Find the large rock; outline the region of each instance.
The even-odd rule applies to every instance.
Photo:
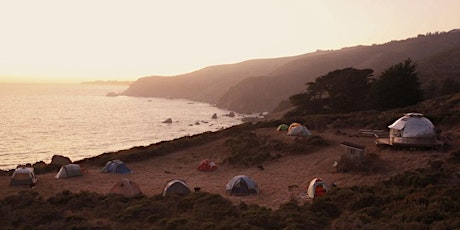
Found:
[[[167,119],[161,123],[172,123],[172,119],[170,118]]]
[[[70,164],[73,162],[70,159],[70,158],[60,155],[53,155],[52,159],[51,164],[62,166],[65,165]]]

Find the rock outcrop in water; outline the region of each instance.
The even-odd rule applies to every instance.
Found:
[[[161,123],[172,123],[172,119],[170,118],[167,119]]]

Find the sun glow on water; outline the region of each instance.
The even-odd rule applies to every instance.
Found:
[[[121,86],[67,85],[0,85],[0,125],[2,129],[0,133],[1,142],[0,147],[0,168],[12,168],[19,164],[32,163],[44,160],[47,164],[51,159],[52,155],[63,155],[75,160],[98,155],[110,151],[115,151],[162,141],[209,131],[213,131],[241,123],[241,117],[232,118],[225,116],[229,111],[219,109],[208,104],[181,100],[153,98],[138,98],[121,96],[115,97],[106,97],[107,92],[120,92],[126,88]],[[173,120],[172,124],[161,123],[168,118]],[[210,118],[214,113],[218,114],[218,119]]]

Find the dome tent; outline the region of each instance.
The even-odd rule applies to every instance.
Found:
[[[433,144],[435,143],[436,132],[433,123],[422,114],[418,113],[406,113],[405,115],[397,120],[392,124],[387,127],[390,129],[390,144],[414,145]]]
[[[189,187],[184,180],[178,179],[172,179],[167,182],[163,190],[163,196],[174,194],[185,195],[191,193],[191,191]]]
[[[206,159],[202,161],[201,161],[197,168],[200,171],[213,171],[217,169],[217,166],[214,161],[208,160],[210,159]]]
[[[308,197],[313,198],[319,196],[323,196],[329,189],[328,185],[321,179],[319,178],[314,178],[314,179],[310,181],[309,188],[308,186],[307,193]]]
[[[276,130],[279,131],[287,131],[289,128],[289,126],[285,124],[280,124],[277,128]]]
[[[294,136],[310,136],[311,134],[309,130],[304,126],[298,123],[293,123],[289,126],[287,135]]]
[[[12,176],[10,181],[10,185],[26,185],[33,186],[36,184],[37,180],[37,178],[34,171],[34,168],[30,167],[19,167],[21,168],[16,168]]]
[[[110,173],[127,174],[132,173],[132,170],[127,167],[125,163],[118,159],[114,160],[112,160],[106,163],[105,167],[101,169],[101,172],[106,173]]]
[[[232,195],[244,195],[257,194],[259,191],[258,186],[254,180],[245,175],[239,175],[234,177],[227,183],[226,188],[226,192],[230,193]]]
[[[130,197],[140,196],[143,194],[142,193],[138,185],[133,181],[126,178],[122,180],[115,183],[111,189],[109,193],[115,194],[119,194]]]
[[[83,176],[83,173],[81,168],[79,164],[69,164],[61,167],[58,173],[56,174],[55,178],[59,178],[57,179],[64,178],[80,176]]]

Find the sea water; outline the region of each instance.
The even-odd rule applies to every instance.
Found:
[[[31,163],[42,161],[49,163],[53,155],[63,155],[68,157],[73,161],[102,154],[102,153],[126,149],[136,146],[143,146],[163,141],[210,131],[215,131],[242,123],[242,116],[238,114],[234,117],[226,116],[230,111],[220,109],[208,104],[179,99],[143,98],[122,96],[108,97],[107,92],[122,92],[128,86],[106,85],[72,84],[0,84],[0,169],[11,169],[20,164]],[[162,123],[170,117],[173,123]],[[217,114],[217,119],[212,118],[213,113]]]

